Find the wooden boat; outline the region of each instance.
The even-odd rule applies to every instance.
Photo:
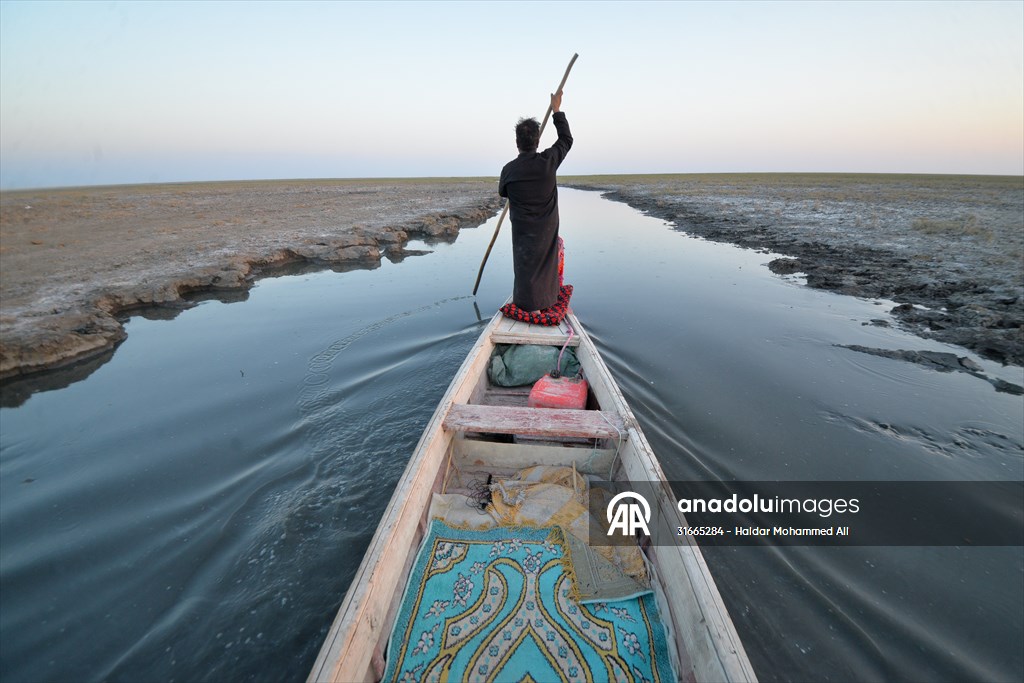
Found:
[[[589,336],[571,312],[559,327],[542,327],[509,320],[499,313],[491,320],[465,360],[429,422],[394,493],[310,673],[309,681],[374,681],[383,676],[387,646],[416,555],[427,528],[432,494],[442,491],[452,469],[485,471],[517,469],[539,464],[569,466],[622,480],[660,482],[662,495],[652,503],[671,526],[686,526],[659,464],[628,405]],[[652,570],[651,582],[661,604],[677,676],[682,680],[709,681],[755,681],[756,677],[730,617],[698,546],[684,539],[676,545],[648,545],[643,551]],[[527,408],[525,392],[492,387],[486,369],[496,344],[537,344],[563,346],[568,342],[575,350],[590,388],[586,411]],[[522,435],[545,440],[514,444],[491,435]],[[585,438],[598,447],[596,462],[591,448],[572,447]]]

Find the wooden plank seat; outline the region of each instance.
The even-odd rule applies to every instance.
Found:
[[[507,344],[534,344],[562,346],[569,338],[569,328],[568,323],[565,319],[557,326],[548,326],[536,325],[503,317],[492,331],[491,338],[494,343]],[[569,342],[569,346],[578,346],[580,342],[580,335],[574,335]]]
[[[443,422],[444,429],[452,431],[556,437],[603,438],[618,438],[626,435],[623,421],[617,413],[591,410],[551,409],[484,405],[452,404]]]

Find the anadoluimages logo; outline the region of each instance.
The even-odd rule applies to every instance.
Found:
[[[618,528],[624,536],[634,536],[638,530],[642,530],[646,535],[651,536],[647,525],[651,518],[651,510],[648,502],[643,496],[631,491],[624,491],[613,497],[607,507],[607,519],[609,523],[609,528],[607,535],[612,536]],[[639,502],[621,502],[629,498],[634,499]]]

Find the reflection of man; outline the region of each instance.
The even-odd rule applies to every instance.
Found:
[[[559,217],[556,181],[556,171],[574,142],[565,115],[560,109],[562,95],[560,91],[550,97],[554,124],[558,134],[558,140],[545,151],[538,153],[540,126],[535,119],[521,119],[516,126],[516,141],[520,156],[503,167],[499,183],[499,195],[508,198],[512,228],[514,274],[513,303],[524,311],[530,312],[548,308],[555,304],[559,293],[558,266]]]

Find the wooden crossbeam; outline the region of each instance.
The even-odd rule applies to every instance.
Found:
[[[552,437],[616,438],[625,433],[623,422],[618,414],[603,411],[512,407],[504,406],[453,404],[443,422],[443,427],[448,430],[456,431]]]
[[[535,325],[507,318],[502,318],[495,327],[492,333],[491,338],[494,343],[517,344],[533,344],[562,346],[567,340],[570,346],[578,346],[580,342],[580,335],[574,335],[570,338],[568,323],[564,320],[557,326],[549,326]]]

